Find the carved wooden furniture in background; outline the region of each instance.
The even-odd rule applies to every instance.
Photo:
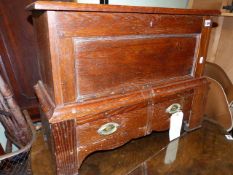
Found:
[[[219,11],[209,10],[193,10],[158,8],[93,5],[39,1],[27,7],[33,14],[38,43],[38,55],[42,78],[35,87],[44,114],[43,118],[44,124],[56,165],[57,174],[76,174],[84,158],[93,151],[111,149],[119,146],[134,138],[142,137],[154,131],[161,131],[169,129],[169,118],[172,112],[180,105],[184,114],[184,120],[187,129],[192,129],[201,125],[208,83],[202,76],[211,25],[210,15],[217,15]],[[173,104],[171,112],[166,110]]]
[[[14,144],[21,148],[30,142],[30,133],[28,124],[23,114],[18,105],[13,97],[13,94],[8,86],[4,81],[1,75],[0,76],[0,122],[3,126],[5,129],[5,133],[9,140]]]
[[[4,129],[4,136],[1,132],[1,138],[5,136],[7,140],[5,148],[6,149],[0,148],[1,155],[0,156],[0,174],[27,174],[27,175],[31,174],[30,157],[30,152],[32,144],[35,138],[35,133],[34,128],[31,121],[28,113],[26,110],[22,111],[21,110],[18,105],[14,98],[10,88],[4,81],[0,74],[0,122]],[[12,147],[17,146],[17,150]]]
[[[36,58],[36,45],[35,36],[33,32],[33,28],[29,17],[30,13],[25,10],[25,6],[35,1],[31,0],[19,0],[15,1],[1,0],[0,3],[0,67],[0,71],[2,75],[7,82],[11,87],[14,93],[16,100],[19,104],[22,109],[26,109],[32,114],[38,114],[37,110],[38,106],[38,102],[33,89],[33,85],[39,80],[39,69],[38,62]]]

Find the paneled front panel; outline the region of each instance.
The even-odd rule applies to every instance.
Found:
[[[182,78],[186,76],[192,76],[195,59],[195,54],[197,39],[196,35],[188,34],[190,35],[133,35],[113,37],[77,37],[73,39],[74,44],[75,56],[76,85],[78,96],[78,100],[88,99],[97,97],[126,92],[129,87],[134,90],[136,90],[147,83],[156,84],[166,81]]]
[[[196,47],[196,42],[199,46],[199,38],[203,25],[203,16],[179,15],[138,14],[136,13],[129,14],[121,13],[104,13],[94,12],[90,13],[82,12],[60,12],[48,11],[50,21],[57,21],[52,26],[55,30],[52,34],[56,36],[53,44],[57,46],[54,49],[58,56],[55,60],[59,66],[54,66],[54,70],[60,70],[60,82],[61,87],[60,100],[66,103],[72,102],[76,99],[80,102],[90,99],[116,94],[128,92],[131,90],[140,89],[138,86],[148,81],[153,82],[161,81],[184,76],[190,76],[193,72],[195,64],[194,65],[195,50],[198,54],[198,47]],[[73,51],[70,47],[73,46]]]

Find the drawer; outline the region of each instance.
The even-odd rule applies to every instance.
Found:
[[[154,105],[153,116],[151,122],[151,129],[154,130],[159,131],[163,131],[169,129],[170,121],[170,117],[172,115],[165,111],[172,105],[175,104],[179,104],[181,107],[181,109],[184,114],[184,118],[183,120],[188,122],[191,114],[192,103],[193,97],[193,91],[187,91],[189,92],[184,92],[186,93],[176,95],[176,97],[173,96],[167,97]]]
[[[145,128],[147,121],[147,105],[146,103],[144,104],[139,104],[141,105],[139,106],[144,105],[144,107],[137,109],[132,109],[138,107],[134,106],[136,107],[130,107],[132,111],[124,112],[124,109],[119,109],[118,113],[122,113],[120,114],[114,114],[114,116],[108,116],[102,119],[98,119],[98,120],[80,125],[77,126],[77,139],[80,146],[98,144],[103,142],[108,145],[113,145],[117,143],[122,143],[130,139],[139,137],[145,135],[145,132],[146,128]],[[117,125],[116,131],[111,134],[106,134],[106,135],[98,133],[98,130],[105,125],[108,128],[105,129],[111,129],[111,127],[115,127],[113,125],[107,126],[106,125],[107,124],[113,124]]]
[[[171,105],[175,103],[180,104],[183,112],[185,120],[189,119],[192,101],[193,95],[193,91],[185,92],[168,96],[158,99],[154,99],[155,102],[152,109],[148,101],[143,103],[132,106],[121,108],[118,110],[115,109],[113,113],[109,112],[109,117],[107,114],[103,119],[103,115],[99,114],[99,120],[98,118],[94,121],[83,124],[77,126],[77,139],[80,146],[95,145],[99,145],[103,144],[110,145],[121,144],[131,139],[140,137],[145,135],[149,133],[153,130],[157,131],[161,131],[169,129],[169,119],[171,114],[166,113],[166,109]],[[102,134],[99,132],[102,128],[108,134]]]

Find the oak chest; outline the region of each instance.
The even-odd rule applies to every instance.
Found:
[[[34,23],[38,44],[38,57],[42,80],[34,87],[42,108],[44,126],[49,140],[56,167],[57,174],[77,174],[80,166],[85,157],[94,151],[112,149],[120,146],[132,139],[147,135],[154,131],[161,131],[169,129],[169,117],[179,107],[184,113],[184,121],[186,129],[192,129],[201,125],[206,94],[208,89],[208,85],[206,79],[202,77],[203,68],[205,60],[211,25],[210,15],[217,15],[219,11],[136,7],[97,5],[88,5],[72,3],[38,1],[28,7],[33,12]]]

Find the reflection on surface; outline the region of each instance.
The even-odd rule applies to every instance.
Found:
[[[228,141],[225,137],[225,131],[217,125],[208,121],[205,121],[202,128],[189,133],[184,133],[180,139],[173,141],[174,145],[167,149],[166,145],[168,145],[168,132],[154,133],[146,137],[134,140],[123,146],[114,150],[97,152],[89,156],[82,165],[79,175],[233,175],[233,141]],[[48,151],[47,145],[43,142],[42,135],[38,135],[37,141],[32,150],[32,167],[34,175],[47,175],[54,174],[52,170],[52,161]]]
[[[212,175],[217,175],[221,174],[226,175],[233,175],[233,141],[228,141],[225,137],[225,131],[216,124],[205,121],[202,128],[192,132],[183,134],[181,138],[172,142],[169,147],[164,147],[168,142],[168,137],[167,133],[155,133],[145,138],[142,138],[131,142],[120,148],[110,151],[96,153],[90,156],[84,163],[81,169],[81,175],[123,175],[127,174],[132,175],[163,175],[167,174],[176,175],[191,175],[195,174]]]
[[[156,153],[168,144],[169,140],[168,136],[168,132],[163,132],[161,133],[155,133],[140,139],[134,140],[130,142],[123,146],[113,150],[107,151],[101,151],[90,155],[83,163],[80,170],[80,175],[126,175],[134,169],[140,164]]]
[[[166,149],[162,150],[157,155],[153,156],[144,162],[140,165],[132,172],[128,175],[164,175],[168,174],[175,175],[222,175],[233,175],[233,141],[229,141],[224,137],[225,132],[219,127],[213,123],[205,122],[204,126],[200,129],[190,133],[186,134],[179,139],[179,143],[177,155],[175,160],[169,164],[164,164],[164,159],[166,156]]]

